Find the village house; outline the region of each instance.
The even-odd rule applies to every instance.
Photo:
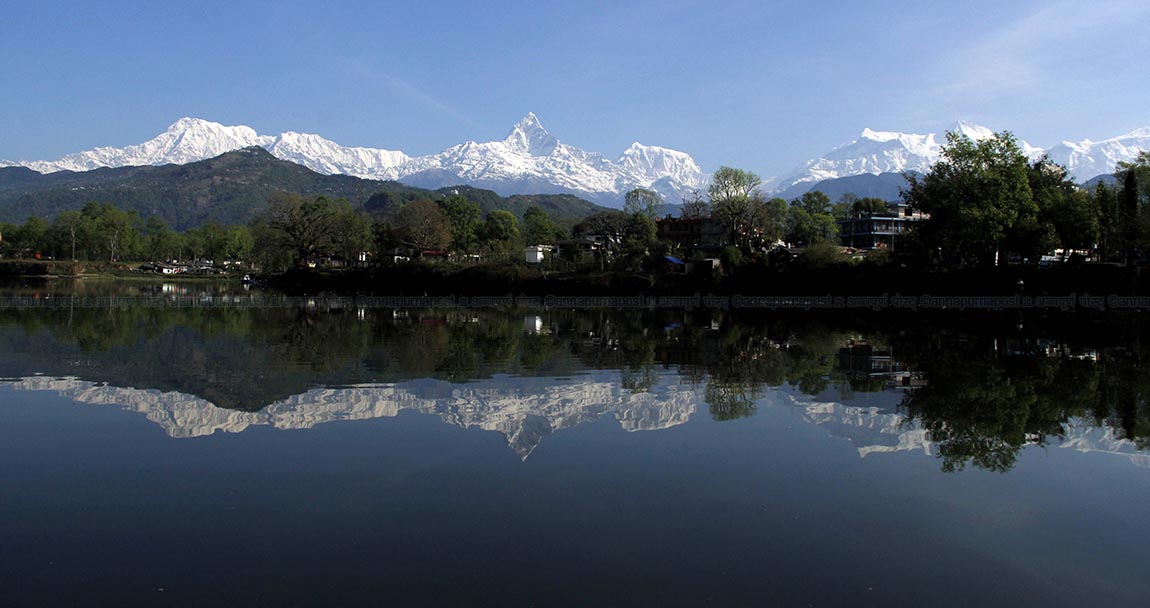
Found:
[[[906,232],[912,223],[924,219],[924,215],[911,209],[905,202],[889,202],[886,211],[861,217],[838,220],[840,242],[843,246],[860,249],[880,249],[893,247],[895,237]]]

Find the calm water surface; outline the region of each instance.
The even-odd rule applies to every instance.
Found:
[[[5,605],[429,605],[1142,606],[1150,595],[1150,451],[1150,385],[1140,323],[1121,331],[1036,330],[1026,324],[894,319],[834,321],[701,311],[393,310],[327,301],[259,308],[260,294],[212,292],[180,285],[134,291],[120,303],[74,305],[74,290],[40,294],[53,302],[0,309],[0,576]]]

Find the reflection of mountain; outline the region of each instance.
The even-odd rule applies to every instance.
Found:
[[[623,389],[608,373],[562,379],[550,378],[500,377],[464,385],[432,380],[420,380],[395,384],[358,386],[347,388],[318,388],[276,402],[257,412],[222,409],[203,399],[181,393],[116,387],[70,378],[30,377],[7,384],[19,390],[51,391],[81,403],[119,406],[141,414],[163,427],[168,435],[179,438],[209,435],[217,431],[239,432],[256,425],[269,425],[279,429],[306,429],[325,422],[392,417],[405,409],[438,416],[446,422],[467,428],[473,427],[500,432],[519,455],[526,458],[547,434],[610,414],[629,432],[669,428],[686,422],[695,411],[698,398],[690,387],[676,383],[674,375],[665,376],[650,392],[636,393]]]
[[[937,451],[927,431],[901,414],[889,408],[848,406],[840,403],[808,401],[799,395],[780,393],[779,403],[798,408],[804,421],[826,428],[833,436],[845,438],[856,444],[861,458],[871,454],[905,451],[919,451],[928,455],[937,455]],[[1134,442],[1119,438],[1114,428],[1106,426],[1099,427],[1079,419],[1072,419],[1065,427],[1065,435],[1053,445],[1085,453],[1092,452],[1116,455],[1128,459],[1135,465],[1150,467],[1150,454],[1139,452]]]

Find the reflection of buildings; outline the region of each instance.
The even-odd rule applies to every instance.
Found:
[[[504,377],[461,385],[433,380],[419,380],[398,384],[359,386],[348,388],[318,388],[272,404],[257,412],[222,409],[203,399],[182,393],[114,387],[71,378],[31,377],[9,384],[16,389],[52,391],[78,402],[118,406],[141,414],[163,427],[168,435],[179,438],[203,436],[219,431],[238,433],[251,426],[269,425],[279,429],[306,429],[325,422],[393,417],[406,409],[434,415],[449,423],[468,428],[476,427],[501,433],[516,452],[525,459],[547,434],[610,414],[629,432],[669,428],[686,422],[695,411],[698,398],[690,387],[678,384],[674,375],[663,376],[650,392],[634,393],[621,388],[613,374],[567,378]]]
[[[925,381],[923,377],[893,355],[889,349],[862,342],[851,341],[840,347],[835,367],[847,375],[865,376],[880,382],[887,389],[909,389],[924,385]]]

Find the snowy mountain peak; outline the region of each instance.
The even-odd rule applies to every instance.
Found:
[[[398,151],[359,147],[344,147],[318,135],[288,131],[277,136],[267,149],[278,158],[300,164],[320,173],[349,175],[366,178],[389,179],[393,177],[395,168],[411,160],[410,156]]]
[[[684,152],[656,146],[647,146],[635,141],[618,159],[617,164],[640,180],[653,182],[660,179],[669,178],[678,182],[689,188],[700,187],[705,181],[705,175],[690,155]]]
[[[960,120],[948,131],[963,135],[974,141],[980,141],[984,139],[989,139],[995,135],[994,131],[986,127]]]
[[[903,136],[904,134],[894,132],[876,131],[869,128],[864,128],[860,135],[860,139],[865,139],[880,142],[891,141]]]
[[[552,153],[559,143],[558,139],[553,136],[546,130],[533,112],[530,112],[514,126],[503,141],[513,150],[526,153],[532,156],[546,156]]]
[[[868,128],[863,130],[858,139],[837,147],[819,158],[812,159],[771,183],[769,187],[772,193],[794,195],[805,191],[820,181],[864,174],[878,175],[884,173],[927,172],[939,158],[942,146],[946,140],[945,136],[933,133],[919,134],[872,130]],[[993,137],[995,132],[987,127],[959,120],[949,131],[978,141]],[[1033,160],[1041,157],[1045,151],[1018,139],[1019,146],[1024,155]]]
[[[52,161],[0,163],[21,165],[45,173],[63,170],[84,171],[100,167],[179,164],[208,159],[233,150],[260,145],[278,158],[300,164],[323,174],[341,174],[373,179],[401,180],[410,185],[433,188],[465,184],[493,190],[502,195],[571,193],[608,205],[621,205],[623,193],[635,187],[656,189],[674,203],[684,193],[701,186],[706,178],[689,154],[636,143],[615,163],[600,154],[562,144],[544,128],[535,113],[529,113],[512,128],[504,140],[481,143],[469,142],[451,147],[439,153],[413,158],[399,151],[361,147],[346,147],[314,134],[287,131],[276,136],[261,135],[249,127],[225,125],[193,117],[180,118],[151,141],[123,148],[98,148]]]

